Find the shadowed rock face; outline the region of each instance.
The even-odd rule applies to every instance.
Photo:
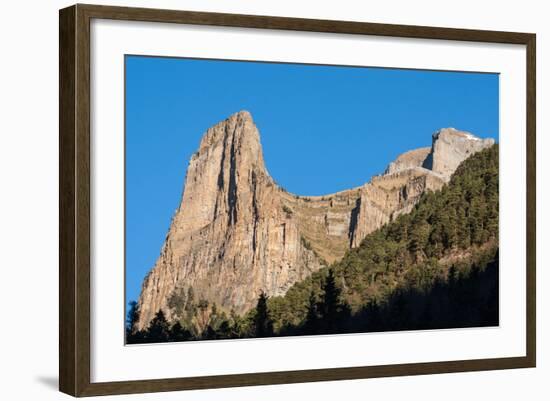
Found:
[[[233,308],[239,314],[253,307],[261,289],[271,296],[282,295],[296,282],[302,280],[326,264],[340,259],[349,248],[358,246],[364,237],[396,216],[410,211],[425,190],[437,190],[445,183],[462,160],[493,143],[453,129],[444,129],[433,135],[432,147],[413,150],[402,155],[389,165],[386,172],[360,187],[324,196],[306,197],[290,194],[276,184],[266,171],[258,131],[249,112],[242,111],[206,130],[198,150],[189,161],[182,200],[173,218],[158,260],[143,282],[139,304],[141,313],[138,328],[144,328],[160,308],[170,320],[172,315],[166,304],[173,291],[193,287],[196,299],[203,298],[228,311]]]

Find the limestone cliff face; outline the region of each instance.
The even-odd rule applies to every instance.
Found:
[[[160,308],[171,319],[171,310],[166,306],[173,291],[192,287],[196,297],[206,299],[224,309],[242,313],[253,307],[260,291],[264,291],[271,296],[284,294],[292,284],[303,279],[326,264],[341,258],[348,249],[358,245],[364,237],[399,214],[409,212],[424,191],[439,189],[463,159],[493,143],[453,129],[445,129],[434,134],[432,146],[405,153],[392,163],[383,175],[377,176],[364,186],[324,196],[306,197],[290,194],[276,184],[265,168],[258,131],[249,112],[242,111],[209,129],[204,135],[198,150],[189,161],[182,200],[173,218],[158,260],[143,282],[139,305],[141,313],[138,328],[144,328]]]
[[[455,170],[462,161],[478,151],[494,144],[494,139],[482,139],[477,137],[470,133],[459,131],[453,128],[444,128],[433,134],[432,147],[430,153],[424,162],[423,167],[441,175],[448,181]]]

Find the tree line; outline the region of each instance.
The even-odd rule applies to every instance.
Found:
[[[284,335],[317,334],[324,332],[335,332],[350,315],[349,307],[343,302],[340,295],[341,291],[336,284],[334,276],[330,270],[323,287],[323,295],[318,302],[312,293],[308,308],[307,317],[302,326],[293,328],[292,331],[274,331],[274,320],[268,305],[268,297],[262,290],[258,297],[256,307],[242,318],[232,313],[228,318],[224,313],[217,315],[217,309],[214,305],[207,319],[206,325],[199,331],[195,325],[193,329],[188,329],[179,321],[170,324],[162,310],[158,311],[146,329],[138,330],[136,326],[139,319],[139,308],[137,302],[133,301],[129,303],[126,326],[126,333],[127,343],[131,344],[214,339],[245,338],[253,337],[258,338]],[[204,301],[198,303],[204,305]]]
[[[305,318],[298,325],[288,324],[275,330],[276,319],[270,310],[267,295],[261,291],[255,308],[243,317],[234,315],[220,320],[215,314],[202,332],[187,329],[178,321],[170,323],[163,312],[159,310],[145,330],[136,330],[135,324],[139,318],[139,310],[136,302],[131,302],[128,314],[127,327],[127,343],[131,344],[226,339],[349,333],[491,326],[498,325],[499,317],[498,298],[498,251],[491,260],[484,265],[474,264],[467,274],[461,274],[454,266],[448,270],[448,276],[446,280],[437,277],[429,288],[422,289],[409,286],[398,287],[384,302],[371,301],[353,314],[350,305],[343,299],[341,288],[337,285],[333,271],[329,271],[322,288],[322,294],[320,298],[311,293],[305,311]]]

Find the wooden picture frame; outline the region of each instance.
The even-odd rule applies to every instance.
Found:
[[[59,289],[59,391],[75,396],[87,396],[259,385],[353,379],[503,369],[536,367],[536,280],[535,265],[536,243],[536,205],[535,62],[536,34],[350,22],[244,15],[86,5],[79,4],[60,10],[59,21],[60,92],[59,115],[60,130],[59,203],[60,232],[59,237]],[[92,383],[90,379],[90,316],[90,198],[90,21],[95,18],[102,19],[267,29],[431,39],[526,45],[527,94],[527,114],[526,125],[527,155],[526,278],[526,356],[516,357],[373,366],[226,375]]]

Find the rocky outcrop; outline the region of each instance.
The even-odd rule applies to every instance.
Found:
[[[326,264],[339,260],[350,247],[357,246],[365,236],[400,214],[409,212],[424,191],[441,188],[462,160],[492,143],[453,129],[445,129],[434,134],[432,146],[405,153],[388,166],[386,172],[360,187],[324,196],[306,197],[289,193],[275,183],[266,170],[258,131],[249,112],[242,111],[209,129],[202,138],[199,148],[189,162],[181,203],[173,218],[158,260],[143,282],[139,303],[140,313],[139,328],[145,327],[157,311],[162,309],[169,319],[173,318],[168,302],[173,292],[193,288],[196,299],[203,298],[228,311],[233,308],[239,314],[253,307],[260,291],[264,291],[271,296],[284,294],[292,284],[305,278]]]
[[[443,176],[445,181],[449,181],[451,176],[461,162],[478,151],[494,144],[494,139],[481,139],[468,132],[459,131],[453,128],[444,128],[433,134],[432,147],[429,155],[423,163],[423,167]]]
[[[399,215],[410,212],[421,196],[427,190],[436,190],[441,188],[445,181],[441,176],[423,168],[415,167],[406,170],[402,170],[396,173],[374,177],[371,181],[362,187],[356,226],[351,235],[350,242],[351,248],[359,245],[366,235],[392,220]]]
[[[395,174],[401,171],[406,170],[417,167],[421,167],[431,151],[431,147],[426,147],[409,151],[402,154],[394,161],[390,163],[384,173],[384,175]]]

